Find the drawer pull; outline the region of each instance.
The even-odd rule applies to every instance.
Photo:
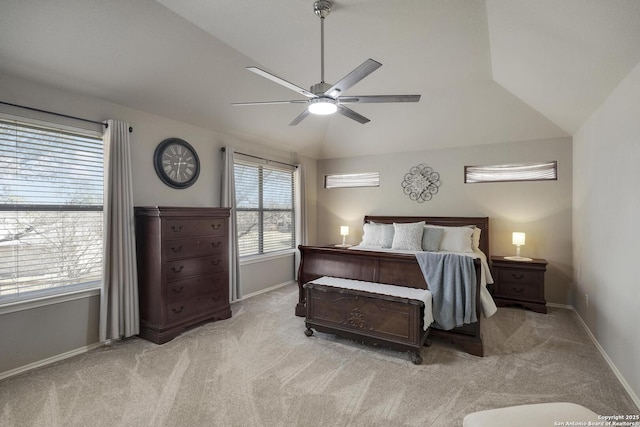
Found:
[[[514,278],[518,280],[524,278],[524,274],[520,273],[512,273],[513,278]]]
[[[181,232],[182,228],[183,230],[183,225],[179,225],[181,226],[171,226],[171,229],[175,232]]]
[[[173,288],[172,289],[172,290],[174,294],[178,294],[182,292],[184,288],[185,287],[181,286],[180,287],[179,289]]]
[[[183,247],[184,246],[178,246],[180,247],[175,248],[177,247],[171,247],[171,250],[175,253],[180,253]]]
[[[216,241],[218,242],[213,242],[212,241],[211,246],[215,248],[221,247],[220,246],[222,242],[220,241]]]
[[[178,273],[182,271],[184,267],[184,266],[181,265],[179,268],[173,267],[171,267],[171,269],[174,273]]]
[[[215,266],[219,265],[221,261],[220,259],[215,259],[217,260],[213,260],[212,259],[211,264]]]
[[[221,296],[213,296],[212,299],[216,302],[218,302],[221,298]]]
[[[215,230],[217,230],[223,225],[221,224],[211,224],[211,228]]]
[[[520,288],[512,287],[513,291],[516,293],[522,293],[524,290],[524,288]]]
[[[172,311],[176,314],[178,314],[182,312],[184,308],[183,304],[179,309],[177,309],[173,308]]]

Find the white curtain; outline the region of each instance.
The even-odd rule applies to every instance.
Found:
[[[307,245],[307,220],[305,204],[306,196],[305,188],[306,182],[303,164],[298,163],[294,174],[295,198],[295,213],[296,217],[295,222],[295,233],[296,241],[295,245],[296,249],[295,255],[294,276],[296,280],[300,261],[300,254],[297,249],[298,245]]]
[[[104,147],[104,225],[103,270],[100,312],[99,335],[100,341],[133,336],[139,333],[139,313],[134,218],[133,194],[131,168],[129,124],[119,121],[109,120],[107,129],[103,137]]]
[[[229,274],[229,293],[231,302],[241,299],[242,296],[240,278],[239,260],[237,240],[237,228],[236,205],[235,189],[234,166],[234,149],[228,146],[223,149],[223,166],[221,196],[220,207],[230,207],[231,211],[229,227],[229,253],[230,257]]]

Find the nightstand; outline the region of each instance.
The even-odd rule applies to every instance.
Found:
[[[520,261],[508,260],[501,256],[492,256],[492,274],[494,279],[493,292],[493,298],[497,306],[519,305],[536,312],[546,313],[546,302],[544,296],[544,276],[547,264],[546,260],[542,259],[533,259],[529,261]]]

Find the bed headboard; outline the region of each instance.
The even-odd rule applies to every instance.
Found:
[[[464,226],[473,225],[481,229],[479,249],[488,257],[490,256],[489,247],[489,217],[430,217],[408,216],[370,216],[368,215],[364,217],[364,223],[372,222],[381,223],[406,223],[423,221],[427,224],[446,226]]]

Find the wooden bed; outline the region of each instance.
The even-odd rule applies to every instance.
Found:
[[[323,276],[329,276],[424,289],[429,289],[414,254],[410,254],[354,250],[332,246],[309,246],[299,245],[301,259],[298,273],[299,301],[294,312],[298,316],[307,316],[304,284]],[[468,353],[483,357],[484,351],[480,323],[482,309],[480,304],[481,266],[480,260],[475,259],[477,283],[476,301],[477,321],[448,331],[432,329],[431,336],[442,336],[459,345]],[[389,223],[406,223],[424,221],[428,224],[447,226],[462,226],[473,225],[482,229],[479,248],[489,258],[489,222],[487,217],[428,217],[406,216],[365,216],[364,222]]]

